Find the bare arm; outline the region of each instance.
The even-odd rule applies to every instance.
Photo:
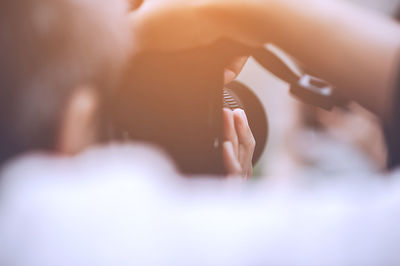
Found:
[[[227,37],[252,46],[262,45],[269,42],[276,44],[303,63],[314,73],[328,80],[338,87],[343,95],[358,102],[378,115],[385,116],[390,108],[395,73],[398,67],[397,53],[400,49],[400,26],[389,19],[341,0],[195,0],[191,1],[173,0],[147,0],[138,11],[132,14],[132,24],[137,37],[138,47],[148,49],[175,50],[208,44],[222,37]]]
[[[276,12],[271,14],[272,19],[278,24],[280,30],[271,32],[271,40],[301,61],[315,73],[330,81],[339,88],[341,92],[349,98],[357,101],[364,106],[381,116],[387,116],[388,110],[393,92],[395,76],[400,67],[400,63],[398,55],[400,51],[400,26],[391,20],[343,1],[309,0],[303,1],[301,6],[297,0],[279,1]]]

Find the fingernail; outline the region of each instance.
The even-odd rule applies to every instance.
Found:
[[[223,111],[227,112],[231,112],[232,110],[229,108],[225,107],[224,106]]]
[[[231,141],[225,141],[223,144],[223,146],[230,152],[228,153],[234,154],[234,152],[233,145]]]

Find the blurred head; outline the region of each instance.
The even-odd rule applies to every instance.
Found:
[[[125,20],[125,8],[124,1],[94,0],[0,0],[0,163],[13,156],[30,150],[45,149],[71,154],[78,152],[96,140],[99,115],[102,109],[102,101],[107,94],[107,90],[111,89],[128,52],[129,33]]]

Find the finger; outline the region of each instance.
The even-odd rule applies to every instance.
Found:
[[[252,160],[254,152],[255,146],[255,140],[250,128],[245,112],[241,109],[236,109],[233,111],[234,115],[235,128],[238,136],[239,146],[239,161],[241,165],[243,171],[246,176],[251,176],[252,172]]]
[[[224,83],[226,84],[232,82],[240,73],[243,68],[249,57],[247,56],[241,56],[243,57],[238,57],[233,60],[225,69],[224,74]]]
[[[225,169],[228,175],[236,175],[234,176],[242,175],[242,171],[241,166],[234,151],[232,143],[229,141],[225,141],[223,144],[223,161]]]
[[[253,176],[253,166],[251,163],[249,170],[248,168],[247,176],[245,177],[250,178]]]
[[[234,110],[235,127],[238,135],[239,143],[239,161],[241,164],[243,172],[244,170],[244,175],[250,177],[252,173],[252,160],[254,152],[255,146],[255,140],[248,123],[246,115],[244,111],[240,109]]]
[[[232,143],[234,152],[237,157],[239,154],[239,143],[238,136],[236,132],[234,120],[233,111],[227,108],[223,108],[223,116],[224,136],[224,141],[228,141]]]

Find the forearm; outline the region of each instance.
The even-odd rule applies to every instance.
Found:
[[[281,10],[288,12],[286,16],[279,15],[277,9],[276,14],[281,18],[279,22],[280,30],[272,37],[276,44],[294,56],[306,65],[310,70],[331,82],[338,87],[339,91],[349,98],[357,101],[364,106],[382,116],[388,113],[389,100],[392,94],[395,71],[400,67],[397,55],[400,50],[400,27],[394,22],[386,18],[341,1],[311,0],[303,1],[304,5],[300,6],[297,0],[280,1],[276,8],[285,5]]]
[[[178,50],[211,44],[217,40],[225,37],[249,45],[260,45],[272,42],[302,62],[309,70],[334,84],[344,96],[356,101],[369,109],[382,116],[387,113],[388,100],[392,95],[394,75],[397,64],[397,54],[400,47],[400,26],[389,19],[355,6],[342,0],[194,0],[190,1],[180,0],[146,0],[141,7],[131,15],[132,29],[135,33],[136,51],[151,50]]]
[[[334,84],[344,96],[357,101],[364,106],[380,115],[386,113],[387,100],[391,94],[394,71],[397,67],[397,54],[400,50],[400,26],[395,22],[387,18],[340,0],[224,0],[214,1],[215,5],[221,5],[215,10],[221,10],[215,17],[228,36],[251,45],[255,45],[270,42],[274,43],[300,61],[312,72],[324,78]]]

